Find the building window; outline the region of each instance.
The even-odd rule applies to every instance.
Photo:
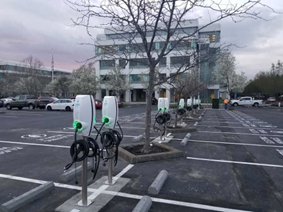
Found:
[[[119,67],[123,69],[125,69],[127,64],[127,60],[123,59],[120,59],[119,62]]]
[[[164,57],[160,60],[159,65],[159,67],[166,67],[166,57]]]
[[[129,63],[130,68],[144,68],[148,67],[147,63],[147,59],[133,59],[131,60],[130,61],[130,65]]]
[[[100,70],[111,69],[113,69],[115,66],[115,61],[113,60],[102,60],[98,61],[100,62]]]
[[[170,66],[173,67],[185,67],[189,65],[190,63],[190,57],[188,56],[179,56],[175,57],[171,57],[170,60]]]
[[[149,78],[149,77],[148,75],[134,74],[132,75],[130,75],[130,83],[139,83],[148,82]]]

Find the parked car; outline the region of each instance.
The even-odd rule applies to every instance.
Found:
[[[96,109],[101,109],[102,107],[102,101],[100,100],[95,99],[95,101],[94,99]]]
[[[72,111],[74,106],[74,102],[70,99],[58,99],[57,101],[50,103],[46,105],[46,109],[50,111],[53,110],[61,110]]]
[[[0,107],[4,107],[4,102],[1,98],[0,101]]]
[[[7,110],[11,110],[13,108],[18,108],[20,110],[24,107],[28,107],[31,111],[31,109],[35,109],[37,105],[37,102],[35,96],[31,95],[20,95],[13,98],[12,99],[12,100],[7,102],[5,105]]]
[[[2,100],[4,105],[2,106],[6,107],[6,105],[10,100],[11,102],[13,97],[9,97],[8,98],[4,98],[0,99]]]
[[[151,100],[152,104],[153,105],[157,105],[158,104],[158,100],[154,97],[153,96]]]
[[[242,97],[238,100],[232,100],[231,99],[230,104],[235,107],[238,106],[245,106],[247,105],[256,106],[256,107],[262,104],[262,100],[255,100],[251,97]]]
[[[39,97],[37,100],[37,107],[41,109],[45,109],[46,105],[50,103],[52,103],[58,100],[58,98],[54,97]]]
[[[276,98],[274,97],[269,97],[267,100],[267,102],[275,102],[276,100]]]

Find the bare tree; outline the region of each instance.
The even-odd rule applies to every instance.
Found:
[[[199,71],[195,68],[192,69],[175,77],[170,79],[168,82],[172,90],[177,98],[177,104],[175,120],[175,126],[177,126],[177,115],[178,105],[180,101],[181,98],[185,98],[184,99],[186,103],[187,99],[198,94],[200,92],[207,88],[207,86],[204,82],[200,82],[198,72]]]
[[[24,67],[21,68],[22,72],[25,76],[35,76],[42,75],[41,69],[43,66],[43,62],[36,58],[31,55],[22,60],[22,63],[24,63]]]
[[[125,74],[123,74],[122,70],[119,66],[115,66],[112,70],[105,75],[106,79],[105,82],[106,88],[114,92],[114,93],[118,100],[120,100],[120,95],[121,95],[131,88],[129,81],[129,76]]]
[[[52,81],[45,87],[45,91],[46,91],[50,92],[59,96],[67,97],[70,93],[70,86],[71,82],[70,77],[64,76],[62,76]]]
[[[73,71],[70,78],[71,79],[70,90],[72,93],[77,94],[84,94],[95,95],[97,90],[98,84],[97,76],[96,75],[95,68],[93,67],[93,63],[90,63],[83,65],[78,69]]]
[[[243,3],[239,3],[205,0],[177,0],[173,1],[163,0],[158,1],[152,0],[134,0],[130,1],[122,0],[104,0],[94,3],[90,0],[77,2],[72,0],[67,0],[71,8],[79,13],[79,17],[73,20],[74,25],[84,26],[88,34],[91,35],[91,29],[98,28],[106,29],[114,34],[118,35],[118,40],[122,40],[127,42],[127,44],[118,48],[115,41],[113,39],[113,45],[105,46],[99,46],[98,54],[90,59],[96,59],[100,58],[109,59],[123,59],[129,61],[138,61],[143,63],[148,69],[148,84],[146,96],[147,101],[146,108],[146,116],[145,143],[143,149],[145,153],[150,152],[151,99],[154,87],[162,84],[170,78],[186,71],[193,67],[198,66],[198,50],[197,46],[203,45],[203,40],[196,40],[195,38],[201,30],[221,20],[229,17],[236,22],[248,18],[261,18],[254,8],[260,6],[272,9],[258,0],[244,0]],[[171,74],[160,80],[154,81],[157,68],[167,55],[173,55],[177,58],[187,59],[185,63],[180,63]],[[189,31],[184,28],[185,23],[192,23],[188,16],[198,9],[204,9],[215,13],[216,17],[210,17],[210,21],[201,27]],[[105,23],[98,25],[97,21],[103,19]],[[99,45],[99,40],[93,44],[89,45]]]

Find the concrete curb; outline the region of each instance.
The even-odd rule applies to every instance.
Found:
[[[186,146],[191,136],[191,135],[189,132],[180,143],[180,146]]]
[[[164,152],[151,154],[141,155],[135,155],[123,148],[131,146],[132,147],[136,145],[144,145],[144,142],[138,142],[140,143],[136,143],[124,144],[120,146],[119,147],[119,157],[123,158],[123,159],[132,164],[144,162],[160,160],[175,158],[183,157],[184,156],[184,152],[174,148],[161,143],[154,143],[155,146],[158,146],[169,151]]]
[[[143,196],[143,197],[138,203],[132,212],[148,212],[152,204],[152,201],[150,197],[148,196]]]
[[[82,170],[82,165],[80,166],[78,166],[75,172],[75,169],[72,169],[63,173],[60,177],[60,181],[63,182],[68,182],[73,179],[75,178],[76,172],[78,177],[81,174]],[[87,170],[88,168],[88,170],[92,169],[93,165],[92,166],[92,162],[88,162]]]
[[[144,134],[140,134],[142,135],[137,136],[132,139],[132,142],[137,143],[135,142],[140,142],[144,139],[145,135]]]
[[[157,195],[160,191],[163,185],[168,177],[168,172],[166,170],[162,170],[155,179],[153,183],[151,185],[148,190],[148,193],[153,195]]]
[[[0,210],[2,212],[13,212],[21,208],[31,202],[41,197],[52,190],[55,187],[53,182],[48,182],[35,188],[13,199],[1,205]]]

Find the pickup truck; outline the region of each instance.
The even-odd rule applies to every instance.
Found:
[[[251,97],[242,97],[238,100],[232,100],[231,99],[230,104],[235,107],[238,106],[243,106],[247,105],[247,106],[249,105],[258,107],[258,106],[262,104],[262,100],[255,100]]]
[[[11,110],[13,108],[18,108],[20,110],[24,107],[28,107],[31,111],[31,109],[35,109],[37,105],[37,101],[35,97],[31,95],[21,95],[17,96],[6,103],[6,108],[7,110]]]

